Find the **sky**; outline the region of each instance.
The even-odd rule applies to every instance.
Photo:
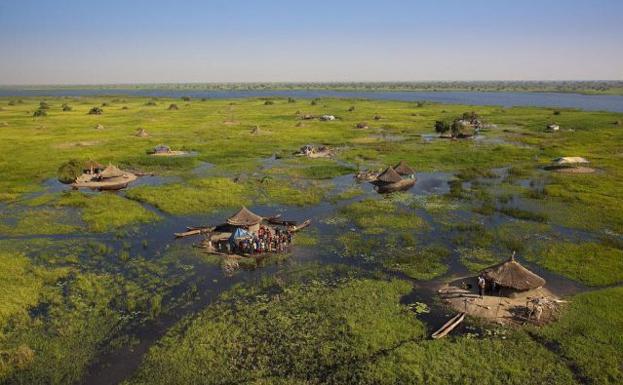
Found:
[[[0,0],[0,85],[216,82],[430,81],[445,80],[623,80],[623,0],[439,0],[435,1],[399,0],[306,0],[203,0],[164,1],[158,0],[81,0]]]

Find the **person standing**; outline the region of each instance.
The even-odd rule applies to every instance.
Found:
[[[486,284],[484,277],[480,276],[478,278],[478,285],[480,297],[483,298],[485,288]]]

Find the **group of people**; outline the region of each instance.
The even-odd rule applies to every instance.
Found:
[[[288,247],[292,241],[292,234],[289,230],[276,227],[273,232],[269,227],[262,226],[261,225],[257,233],[251,233],[252,237],[238,240],[235,242],[228,242],[226,246],[229,253],[260,254],[270,252],[275,252],[279,253],[287,251]]]

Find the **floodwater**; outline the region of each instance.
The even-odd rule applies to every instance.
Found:
[[[357,184],[352,174],[337,177],[331,180],[332,189],[328,195],[336,195],[358,185],[362,191],[361,195],[345,200],[334,202],[328,199],[316,205],[303,207],[289,206],[251,206],[251,210],[263,216],[281,214],[284,219],[302,221],[310,217],[314,222],[306,231],[316,232],[320,244],[313,247],[293,246],[291,258],[283,262],[253,269],[241,270],[232,275],[225,274],[220,266],[191,260],[183,262],[193,265],[193,272],[172,290],[164,300],[164,305],[171,304],[171,310],[165,312],[152,321],[131,323],[124,332],[140,342],[102,353],[91,367],[81,383],[86,385],[117,384],[130,376],[137,370],[149,348],[161,338],[173,325],[184,317],[202,310],[235,284],[243,282],[252,284],[267,275],[281,274],[306,262],[317,262],[323,264],[344,264],[367,271],[384,271],[391,276],[407,280],[413,284],[413,292],[403,297],[401,302],[408,304],[416,302],[426,303],[430,312],[418,316],[433,330],[442,325],[451,314],[437,302],[436,287],[447,278],[465,276],[469,273],[460,261],[447,229],[424,209],[416,204],[413,209],[428,223],[430,229],[416,233],[418,247],[440,243],[454,251],[445,261],[449,269],[443,276],[431,281],[416,281],[401,273],[389,270],[373,258],[345,257],[336,241],[338,235],[352,230],[354,226],[348,222],[335,222],[341,207],[366,198],[385,199],[382,195],[377,194],[370,183]],[[153,259],[159,258],[173,245],[189,246],[201,240],[199,236],[174,240],[173,233],[182,230],[187,226],[219,224],[236,209],[224,210],[207,215],[174,216],[164,213],[149,205],[143,205],[148,209],[156,212],[162,217],[161,221],[140,226],[128,237],[120,239],[113,234],[76,234],[48,237],[56,239],[72,238],[97,239],[119,249],[122,242],[128,244],[131,256],[141,255]],[[430,196],[446,194],[449,190],[448,182],[455,177],[451,172],[417,173],[416,185],[406,193],[415,202],[424,201]],[[547,280],[549,288],[556,294],[566,295],[587,289],[581,285],[522,260],[528,266]],[[149,176],[139,178],[137,185],[157,185],[176,182],[176,178]],[[484,225],[489,228],[515,220],[498,214],[482,219]],[[58,192],[70,187],[50,180],[44,183],[44,192]],[[174,301],[191,287],[196,287],[195,295],[190,301],[179,303]],[[193,173],[199,175],[209,174],[213,165],[207,163],[200,163]],[[273,156],[262,161],[264,169],[278,165],[279,160]],[[506,177],[506,169],[498,169],[496,178],[490,179],[488,183],[498,183]],[[575,236],[571,229],[557,228],[554,230],[564,236]],[[474,215],[470,212],[456,209],[455,216],[468,218]],[[454,333],[474,333],[469,327],[462,326]],[[148,250],[142,243],[145,239],[148,244]],[[523,206],[519,199],[514,205]]]
[[[520,106],[571,108],[593,111],[600,111],[623,112],[623,95],[587,95],[572,93],[506,92],[452,91],[344,91],[322,90],[241,90],[222,91],[210,90],[205,91],[185,90],[157,89],[66,89],[59,88],[47,89],[38,89],[0,88],[0,97],[52,97],[109,96],[107,95],[180,98],[185,95],[193,98],[224,99],[259,97],[287,97],[311,99],[316,98],[343,98],[381,100],[414,101],[427,101],[446,104],[477,105],[490,105],[507,107]]]

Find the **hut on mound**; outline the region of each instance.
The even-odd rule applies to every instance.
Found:
[[[148,137],[149,135],[144,128],[139,128],[136,133],[135,135],[138,137]]]
[[[161,144],[156,146],[155,146],[152,151],[152,154],[166,154],[171,153],[171,148],[168,146]]]
[[[99,130],[104,129],[104,126],[101,124],[97,124],[95,127],[95,129]]]
[[[590,162],[586,159],[582,157],[560,157],[553,160],[550,167],[554,168],[575,167],[579,166],[588,165]]]
[[[227,224],[236,227],[241,227],[247,229],[252,232],[258,232],[260,224],[264,218],[252,212],[244,206],[235,214],[226,220]]]
[[[179,110],[179,106],[178,108],[177,104],[170,104],[170,107],[169,105],[168,110]]]
[[[109,164],[105,169],[98,174],[98,178],[101,180],[123,177],[126,173],[115,166],[111,164]]]
[[[414,170],[409,166],[407,164],[404,160],[401,160],[395,167],[394,165],[394,169],[399,175],[406,176],[412,176],[415,174],[415,170]]]
[[[487,283],[494,284],[502,290],[510,290],[510,294],[517,291],[525,291],[537,289],[545,285],[546,281],[542,278],[529,270],[515,260],[515,254],[513,253],[509,260],[483,270],[481,273]]]
[[[415,183],[415,179],[411,178],[403,179],[398,172],[397,172],[390,166],[384,171],[373,181],[370,182],[378,187],[376,187],[377,192],[382,193],[387,193],[407,190],[412,187]]]
[[[256,135],[260,134],[260,127],[257,125],[253,127],[251,131],[251,134]]]

